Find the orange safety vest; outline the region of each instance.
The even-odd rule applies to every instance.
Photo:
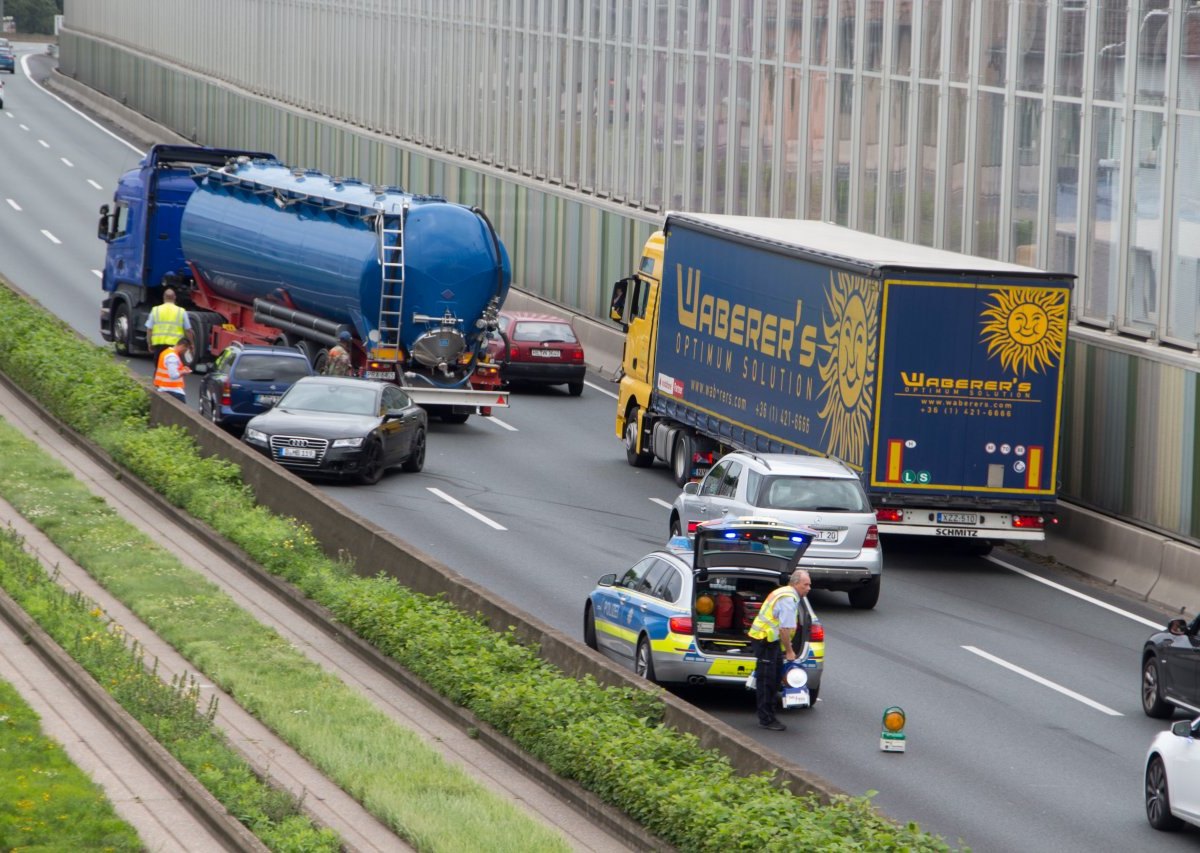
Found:
[[[173,355],[178,356],[173,347],[169,347],[160,353],[153,382],[155,387],[164,391],[176,391],[183,392],[185,387],[182,368],[182,359],[180,362],[179,379],[172,379],[166,363],[169,356]]]
[[[749,636],[753,639],[763,639],[773,642],[780,640],[780,622],[774,613],[775,604],[781,597],[788,596],[795,598],[799,608],[800,596],[792,586],[788,585],[773,590],[763,602],[748,632]]]
[[[184,324],[185,314],[184,308],[172,303],[163,303],[152,309],[150,315],[151,326],[150,331],[150,341],[152,346],[172,346],[184,336],[185,330]]]

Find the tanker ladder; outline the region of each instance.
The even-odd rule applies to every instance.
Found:
[[[381,301],[379,318],[380,346],[393,349],[392,360],[396,360],[401,348],[401,334],[405,281],[404,244],[404,222],[409,207],[406,203],[398,214],[380,213],[377,220],[378,254],[381,270]],[[380,351],[377,357],[388,355]]]

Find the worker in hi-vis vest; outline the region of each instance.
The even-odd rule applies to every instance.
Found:
[[[167,347],[158,355],[157,367],[154,377],[153,384],[159,392],[170,394],[183,403],[187,404],[184,376],[192,371],[183,362],[184,354],[192,347],[188,338],[184,337],[179,339],[174,346]]]
[[[763,602],[748,632],[753,641],[756,658],[755,683],[758,717],[760,727],[782,732],[787,727],[774,716],[778,698],[783,660],[794,660],[796,656],[792,641],[798,626],[801,602],[811,588],[811,579],[808,572],[797,568],[790,576],[788,585],[780,587],[771,592]]]
[[[176,292],[168,286],[163,293],[163,303],[153,308],[149,314],[145,323],[147,342],[151,352],[157,356],[166,348],[174,346],[176,342],[185,337],[194,345],[194,338],[186,310],[176,304]]]

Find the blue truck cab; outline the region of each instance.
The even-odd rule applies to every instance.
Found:
[[[101,205],[97,236],[108,244],[102,275],[103,298],[100,314],[100,330],[103,340],[114,342],[117,352],[128,355],[148,352],[144,324],[150,309],[162,302],[162,291],[169,276],[187,277],[188,269],[180,239],[180,223],[185,205],[197,186],[194,174],[197,167],[219,167],[241,158],[273,160],[273,155],[261,152],[181,146],[155,145],[138,166],[120,176],[112,203]]]

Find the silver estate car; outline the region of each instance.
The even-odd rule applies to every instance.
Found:
[[[726,517],[763,517],[812,530],[816,534],[800,565],[810,572],[814,588],[848,592],[851,607],[873,609],[879,597],[883,559],[876,518],[857,474],[840,460],[794,454],[757,454],[739,451],[722,456],[699,482],[688,483],[672,505],[669,524],[670,535],[693,533],[698,524]]]

